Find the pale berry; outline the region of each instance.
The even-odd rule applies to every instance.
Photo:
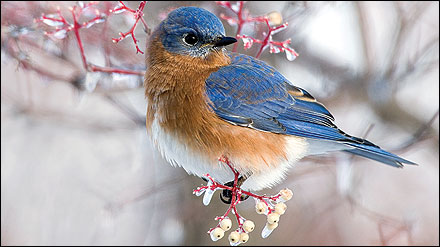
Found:
[[[279,214],[279,215],[283,215],[285,212],[287,208],[287,205],[285,203],[281,202],[279,204],[278,202],[275,206],[275,212]]]
[[[212,231],[211,232],[210,234],[212,241],[216,241],[222,238],[223,238],[224,234],[225,231],[222,229],[218,227],[216,228]]]
[[[285,188],[287,189],[284,189],[280,191],[281,197],[284,201],[286,201],[290,200],[293,196],[293,192],[289,189]]]
[[[267,222],[270,224],[278,223],[280,218],[280,215],[277,213],[270,213],[267,217]]]
[[[283,19],[281,13],[276,11],[274,11],[272,12],[267,15],[269,19],[269,21],[271,24],[272,25],[277,26],[282,24],[283,23]]]
[[[234,231],[230,233],[229,237],[229,241],[232,243],[238,243],[240,240],[240,234],[236,231]]]
[[[224,231],[228,231],[232,226],[232,222],[231,219],[227,218],[223,219],[220,223],[221,230],[222,228]]]
[[[267,206],[264,202],[260,201],[256,204],[256,212],[259,214],[265,214],[266,212],[268,207]]]
[[[254,222],[250,220],[245,220],[247,221],[244,221],[243,225],[243,229],[248,233],[252,232],[255,228],[255,226]]]
[[[249,236],[248,234],[243,232],[243,233],[240,234],[240,241],[241,243],[245,243],[249,240]]]

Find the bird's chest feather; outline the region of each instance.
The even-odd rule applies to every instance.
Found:
[[[165,57],[158,61],[150,61],[145,81],[145,93],[148,101],[147,116],[147,132],[162,154],[170,163],[183,167],[187,172],[201,176],[207,173],[216,174],[216,179],[226,182],[232,179],[232,174],[225,166],[219,165],[217,159],[225,154],[238,170],[245,172],[251,172],[256,175],[277,170],[277,174],[265,182],[266,185],[275,181],[274,177],[281,178],[290,163],[304,156],[305,144],[302,139],[295,139],[278,134],[260,131],[244,127],[233,125],[221,119],[210,109],[209,100],[205,93],[205,81],[211,73],[218,69],[203,63],[190,66],[191,61],[184,57],[177,60],[173,57]],[[292,151],[292,141],[296,146]]]
[[[174,137],[177,140],[195,151],[204,152],[208,150],[214,151],[213,143],[217,143],[220,138],[217,128],[218,120],[215,113],[210,110],[207,102],[207,98],[205,94],[205,80],[209,77],[210,73],[217,70],[215,67],[211,67],[196,60],[194,61],[184,56],[176,56],[168,55],[161,59],[160,62],[152,63],[147,72],[145,81],[146,95],[148,101],[147,116],[147,129],[152,129],[153,121],[157,121],[157,127]],[[223,63],[227,64],[227,60]]]

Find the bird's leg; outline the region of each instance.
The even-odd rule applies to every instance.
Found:
[[[251,174],[241,175],[240,174],[231,164],[227,158],[228,157],[222,156],[219,160],[224,163],[230,167],[234,174],[235,178],[233,181],[228,182],[224,184],[225,186],[232,187],[232,190],[227,189],[223,189],[222,193],[220,193],[220,199],[226,204],[231,204],[232,200],[232,198],[237,196],[237,195],[236,191],[240,189],[241,185],[245,182],[247,178],[249,178]],[[250,196],[241,194],[239,200],[242,201],[246,200]],[[237,197],[236,200],[238,199]]]
[[[241,181],[239,188],[245,181],[245,180],[251,176],[251,174],[248,174],[239,178],[239,182],[240,182],[240,178],[242,178]],[[249,195],[243,194],[240,196],[240,200],[243,201],[249,198]]]
[[[208,231],[213,241],[216,241],[222,237],[225,231],[229,230],[232,224],[231,220],[228,216],[232,213],[238,224],[238,228],[232,232],[229,238],[231,246],[236,246],[238,242],[233,242],[238,239],[235,235],[239,234],[241,242],[242,235],[247,238],[247,234],[253,230],[255,226],[252,221],[241,216],[237,209],[237,205],[249,197],[254,197],[256,204],[256,210],[258,214],[265,214],[268,218],[268,222],[262,232],[262,237],[265,238],[270,235],[272,231],[276,228],[278,224],[279,216],[283,214],[287,206],[284,203],[292,198],[293,194],[291,190],[287,189],[283,189],[275,196],[258,195],[248,191],[242,190],[241,187],[246,180],[252,175],[250,173],[243,175],[238,172],[225,156],[218,159],[222,164],[226,164],[232,171],[234,175],[234,180],[224,184],[218,182],[208,174],[205,174],[203,178],[207,180],[207,185],[199,187],[192,192],[197,196],[204,194],[203,199],[203,204],[208,205],[211,200],[212,196],[216,190],[222,190],[220,197],[223,202],[229,205],[227,210],[222,216],[218,216],[214,219],[218,221],[217,225]]]
[[[233,193],[231,190],[227,189],[223,189],[222,193],[220,193],[220,199],[226,204],[231,204]],[[244,182],[249,176],[249,175],[247,176],[240,176],[238,179],[236,187],[238,190]],[[240,201],[243,201],[249,198],[249,195],[243,194],[240,197]],[[225,186],[232,187],[234,186],[234,181],[231,181],[224,184]]]

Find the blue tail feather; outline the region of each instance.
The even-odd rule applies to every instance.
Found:
[[[398,156],[381,149],[377,146],[372,146],[361,144],[354,143],[350,143],[349,146],[354,147],[354,149],[344,150],[344,151],[357,155],[361,156],[378,161],[391,166],[400,168],[403,167],[403,164],[417,165],[416,163],[403,159]]]

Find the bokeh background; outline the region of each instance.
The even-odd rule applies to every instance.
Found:
[[[199,178],[188,175],[180,168],[173,168],[163,160],[147,138],[144,125],[146,104],[142,87],[142,76],[86,71],[83,66],[77,42],[72,32],[59,39],[45,35],[44,31],[53,31],[55,27],[35,22],[42,14],[55,14],[58,7],[68,22],[72,20],[68,7],[83,3],[69,2],[11,2],[1,1],[1,245],[228,245],[226,238],[213,243],[206,231],[215,225],[214,217],[223,214],[227,207],[216,196],[208,207],[203,206],[201,198],[192,195],[192,190],[204,182]],[[293,83],[305,89],[326,105],[335,117],[337,125],[349,134],[363,136],[382,147],[419,164],[398,169],[342,153],[306,158],[296,165],[282,184],[260,193],[274,194],[286,186],[294,191],[294,198],[288,202],[288,209],[279,226],[268,239],[261,239],[260,234],[266,218],[255,213],[252,199],[238,205],[243,216],[257,223],[247,245],[439,245],[439,2],[245,2],[245,7],[253,17],[278,12],[289,25],[287,29],[275,35],[274,39],[281,41],[291,38],[299,57],[290,63],[283,53],[271,55],[267,49],[260,58],[275,67]],[[130,37],[116,44],[110,40],[132,28],[134,20],[132,13],[111,14],[105,21],[80,30],[87,60],[96,65],[140,71],[145,71],[144,55],[138,54]],[[200,6],[218,15],[222,13],[233,16],[231,11],[212,2],[148,2],[143,12],[147,25],[154,29],[172,8],[183,6]],[[260,38],[266,26],[247,24],[241,33]],[[139,25],[135,33],[142,51],[149,33]],[[95,7],[103,11],[113,9],[119,2],[99,2]],[[255,55],[258,44],[245,51],[241,40],[238,52]],[[237,29],[224,21],[227,34],[234,35]],[[136,9],[140,2],[126,2],[127,6]],[[85,12],[83,18],[88,21],[93,14]]]

